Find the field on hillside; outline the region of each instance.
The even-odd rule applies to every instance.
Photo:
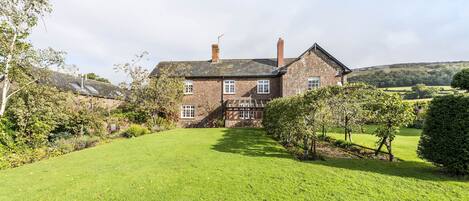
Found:
[[[347,80],[350,82],[364,82],[379,87],[389,87],[412,86],[416,84],[425,84],[431,86],[438,86],[440,85],[449,86],[454,75],[455,74],[465,68],[469,68],[469,61],[460,61],[458,62],[442,62],[420,63],[409,63],[375,66],[363,68],[353,69],[353,72],[349,75]]]
[[[445,176],[431,165],[418,160],[412,155],[415,150],[406,146],[415,146],[415,140],[407,140],[403,137],[417,137],[414,130],[400,135],[396,140],[396,155],[406,161],[390,163],[386,161],[347,159],[331,159],[324,161],[315,161],[301,162],[294,158],[281,146],[259,129],[178,129],[127,140],[120,140],[107,144],[13,169],[0,171],[0,200],[244,200],[469,200],[469,181]],[[354,134],[354,140],[367,143],[369,135],[360,137]]]

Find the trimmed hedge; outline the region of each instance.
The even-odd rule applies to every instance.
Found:
[[[418,153],[420,157],[434,163],[438,166],[442,166],[449,172],[453,174],[469,174],[469,97],[461,95],[450,95],[448,96],[438,97],[433,100],[430,105],[425,122],[423,131],[418,148]]]

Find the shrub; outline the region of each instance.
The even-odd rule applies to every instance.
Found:
[[[353,146],[353,143],[352,142],[339,139],[340,140],[336,140],[334,143],[335,146],[343,148],[349,148]]]
[[[423,132],[418,147],[418,155],[422,158],[434,163],[438,166],[442,166],[449,172],[453,174],[469,174],[469,128],[467,125],[469,121],[469,112],[468,108],[469,102],[469,97],[460,95],[450,95],[448,96],[438,97],[433,100],[430,105],[425,122]]]
[[[122,135],[127,138],[136,137],[144,135],[150,133],[150,132],[147,128],[140,125],[134,124],[130,126]]]
[[[175,123],[170,120],[160,117],[155,117],[157,118],[151,118],[147,123],[147,127],[153,132],[157,132],[172,129],[176,127]]]
[[[96,146],[100,141],[100,138],[95,136],[89,136],[83,135],[85,136],[77,136],[65,139],[65,138],[58,139],[52,146],[54,148],[63,154],[68,153],[75,151],[81,150],[87,148]]]

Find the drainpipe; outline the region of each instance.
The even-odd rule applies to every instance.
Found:
[[[225,120],[225,116],[224,112],[225,114],[224,102],[223,91],[223,87],[224,77],[221,77],[221,89],[220,93],[221,91],[220,95],[221,94],[220,98],[221,104],[221,113],[223,120]]]

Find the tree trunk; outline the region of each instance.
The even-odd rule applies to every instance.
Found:
[[[313,137],[312,140],[312,148],[311,146],[312,152],[311,150],[314,159],[317,159],[317,153],[316,149],[317,145],[317,141],[316,138]]]
[[[304,153],[303,157],[305,160],[308,159],[309,151],[308,141],[308,137],[306,135],[303,140],[304,144]]]
[[[379,153],[382,147],[385,143],[387,139],[387,137],[384,137],[380,143],[379,147],[378,148],[375,152],[375,156],[377,156]]]
[[[2,97],[0,108],[0,116],[3,116],[6,109],[7,99],[8,101],[7,97],[9,89],[9,85],[10,85],[9,81],[8,74],[5,74],[4,80],[3,81],[2,94],[1,98]]]
[[[392,162],[394,158],[394,155],[392,153],[392,144],[391,143],[393,142],[390,141],[386,143],[387,148],[389,153],[389,160]]]
[[[10,84],[9,73],[10,63],[12,59],[13,50],[15,46],[17,38],[17,36],[16,31],[13,36],[13,38],[9,48],[9,52],[6,59],[5,64],[4,72],[3,73],[4,77],[2,91],[2,98],[0,108],[0,116],[3,116],[5,112],[8,99],[8,93],[10,86],[11,82]]]
[[[345,116],[344,128],[345,132],[344,130],[345,136],[345,141],[349,140],[348,139],[348,132],[349,128],[348,130],[348,124],[349,120],[348,116]]]

